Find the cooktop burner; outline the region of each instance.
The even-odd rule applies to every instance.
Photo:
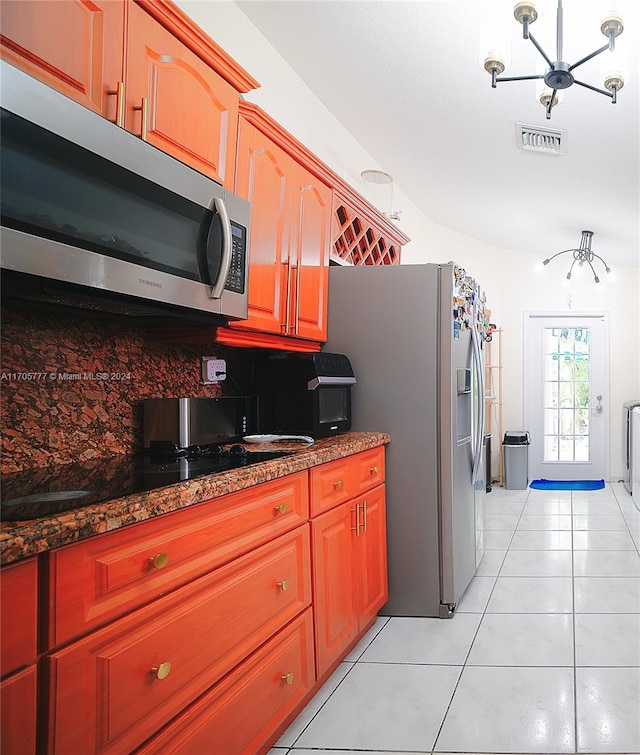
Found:
[[[190,447],[182,450],[170,444],[159,444],[143,455],[104,458],[50,468],[41,468],[3,475],[0,506],[1,519],[17,521],[56,515],[62,512],[132,494],[148,491],[201,476],[223,472],[289,455],[288,451],[248,451],[242,446],[236,445],[226,449],[221,446]]]

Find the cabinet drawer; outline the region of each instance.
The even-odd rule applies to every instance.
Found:
[[[210,693],[206,695],[158,736],[139,751],[137,755],[150,755],[158,753],[189,755],[201,755],[205,753],[218,753],[226,755],[254,755],[273,737],[282,723],[304,698],[314,683],[312,610],[309,608],[236,669]]]
[[[3,676],[23,666],[35,661],[37,654],[37,559],[31,558],[2,568],[0,575],[0,635],[2,640],[0,657],[1,675]]]
[[[384,447],[379,447],[350,456],[315,467],[310,470],[311,510],[311,517],[316,516],[354,497],[384,481]]]
[[[183,584],[305,522],[308,517],[308,495],[307,474],[303,471],[136,525],[53,551],[50,555],[50,589],[52,610],[50,614],[48,647],[53,647],[121,615]]]
[[[2,713],[0,721],[1,728],[0,749],[3,755],[28,755],[36,752],[36,711],[37,689],[37,672],[35,666],[31,666],[2,681],[0,688],[0,706]]]
[[[309,530],[306,525],[169,595],[53,654],[48,659],[50,694],[49,751],[59,753],[125,752],[139,745],[309,605],[311,592],[310,581]]]
[[[356,489],[356,495],[360,495],[385,481],[385,452],[384,447],[378,447],[359,453],[353,456],[352,475],[353,484]]]

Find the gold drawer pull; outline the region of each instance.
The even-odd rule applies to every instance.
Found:
[[[161,569],[165,567],[168,563],[168,556],[165,552],[161,552],[151,557],[150,556],[149,561],[155,569]]]
[[[294,680],[294,672],[290,672],[286,674],[282,674],[281,678],[284,683],[288,685],[292,685]]]
[[[360,519],[359,514],[360,504],[356,504],[355,509],[351,509],[351,513],[355,513],[356,526],[351,528],[351,530],[356,532],[356,536],[360,536]]]
[[[372,467],[371,467],[369,471],[371,475],[375,475],[378,474],[379,470],[378,466],[376,465]]]
[[[277,583],[277,587],[284,592],[285,592],[289,589],[290,585],[289,581],[285,579],[278,582]]]
[[[283,502],[277,506],[274,507],[274,511],[276,515],[281,514],[285,514],[287,511],[287,504]]]
[[[163,680],[168,676],[171,671],[171,662],[164,662],[156,667],[152,667],[151,672],[155,675],[158,680]]]
[[[343,480],[338,480],[334,482],[334,489],[339,490],[343,488],[344,484]]]

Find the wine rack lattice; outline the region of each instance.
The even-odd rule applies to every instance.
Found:
[[[346,203],[337,201],[334,208],[334,222],[333,257],[354,265],[391,265],[400,263],[400,256],[401,246],[384,233]]]

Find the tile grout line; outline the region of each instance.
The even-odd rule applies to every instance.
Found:
[[[505,554],[497,573],[494,583],[486,603],[476,630],[470,643],[468,651],[462,664],[461,670],[453,690],[434,739],[433,745],[429,752],[434,753],[437,749],[437,744],[456,693],[465,670],[467,667],[467,663],[473,646],[485,616],[490,601],[497,584],[498,579],[515,534],[516,529],[527,501],[529,493],[524,502],[517,522],[505,551]]]

